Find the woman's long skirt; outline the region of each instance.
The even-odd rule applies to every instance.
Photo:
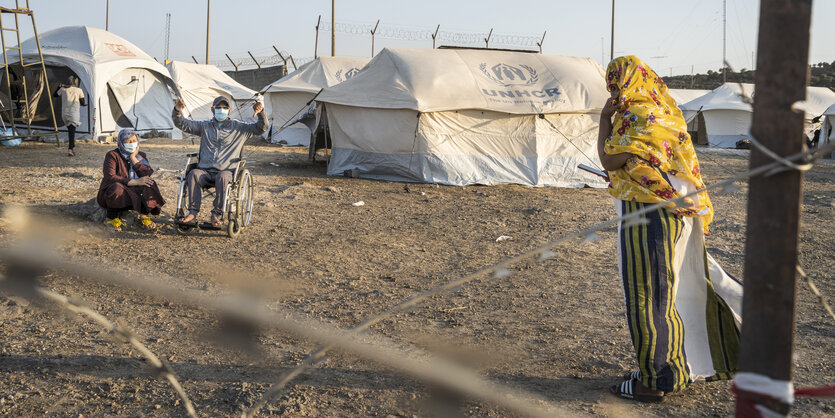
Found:
[[[641,382],[644,386],[666,392],[679,391],[697,379],[713,380],[730,379],[737,367],[742,289],[742,284],[725,272],[706,251],[700,219],[675,215],[665,209],[657,209],[641,216],[638,220],[622,222],[619,228],[618,252],[628,324],[640,371]],[[649,204],[616,200],[620,216],[643,209]]]

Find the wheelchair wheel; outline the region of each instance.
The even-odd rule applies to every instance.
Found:
[[[232,219],[228,221],[227,226],[227,235],[231,238],[233,239],[237,237],[240,233],[242,229],[239,225],[237,221],[238,220]]]
[[[239,186],[238,193],[239,198],[238,205],[238,218],[242,228],[248,226],[251,220],[251,216],[253,207],[254,183],[251,174],[248,170],[244,170]]]
[[[227,235],[231,238],[237,237],[244,228],[248,225],[251,218],[253,185],[251,173],[246,168],[240,172],[233,195],[234,199],[232,203],[228,205],[228,214]]]

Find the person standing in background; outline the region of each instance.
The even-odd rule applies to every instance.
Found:
[[[76,129],[81,125],[80,112],[80,106],[86,106],[84,94],[82,90],[78,87],[79,83],[78,77],[71,75],[69,78],[69,85],[64,84],[60,84],[54,95],[61,98],[62,118],[63,122],[67,127],[69,141],[68,142],[68,156],[74,156],[75,138]]]

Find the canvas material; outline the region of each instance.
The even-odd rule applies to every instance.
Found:
[[[705,119],[705,126],[710,147],[735,148],[737,141],[748,138],[751,127],[752,107],[739,96],[744,92],[747,97],[755,97],[754,84],[727,83],[704,95],[679,106],[685,112],[703,112]],[[810,122],[812,118],[827,113],[830,106],[835,114],[835,92],[823,87],[807,87],[805,109],[806,131],[812,131],[816,127]]]
[[[300,92],[317,93],[321,88],[333,86],[352,78],[361,71],[370,60],[370,58],[358,57],[320,57],[306,64],[291,73],[262,89],[261,93],[290,92]]]
[[[606,187],[603,180],[577,168],[578,164],[600,166],[596,152],[597,120],[589,115],[545,115],[547,122],[536,115],[512,115],[474,110],[424,113],[419,118],[416,111],[404,109],[369,109],[346,106],[328,105],[327,112],[333,143],[333,151],[328,170],[329,175],[341,175],[345,170],[359,169],[362,177],[397,181],[401,180],[456,185],[479,184],[524,184],[534,186],[579,187]]]
[[[244,86],[233,79],[215,66],[173,61],[166,66],[179,91],[188,112],[195,119],[209,119],[213,117],[211,110],[212,102],[216,97],[221,96],[225,97],[230,105],[230,118],[241,120],[250,120],[255,116],[252,107],[253,100],[258,96],[258,92]]]
[[[603,68],[592,59],[516,52],[470,50],[385,48],[356,76],[350,80],[324,90],[316,100],[321,102],[361,107],[391,109],[409,109],[427,113],[463,109],[478,109],[514,114],[581,113],[598,113],[608,96],[605,89]]]
[[[168,70],[135,45],[116,35],[101,29],[83,26],[67,26],[43,33],[39,36],[45,64],[69,67],[79,77],[80,85],[94,110],[87,117],[82,109],[82,127],[93,125],[91,137],[96,137],[104,132],[111,132],[119,129],[112,117],[107,95],[108,82],[116,75],[126,69],[132,68],[143,69],[153,72],[161,83],[173,87],[173,82],[168,75]],[[22,51],[25,59],[37,58],[38,50],[33,37],[22,42]],[[173,102],[173,97],[169,93],[168,106]],[[154,129],[167,129],[160,125]],[[92,123],[94,117],[96,124]]]

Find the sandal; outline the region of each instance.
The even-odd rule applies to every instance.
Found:
[[[71,157],[76,155],[72,149],[69,149],[67,155]]]
[[[211,225],[213,228],[217,228],[219,229],[223,227],[223,222],[222,218],[218,218],[214,216],[212,216],[211,219]]]
[[[630,373],[627,373],[623,375],[623,379],[626,380],[635,380],[640,381],[641,377],[640,370],[637,370]]]
[[[123,223],[121,219],[119,217],[108,220],[105,221],[105,225],[110,225],[112,230],[119,232],[121,232]]]
[[[157,228],[157,224],[156,224],[146,215],[141,215],[137,216],[137,222],[140,226],[142,228],[146,230],[151,231],[155,230]]]
[[[626,379],[618,385],[614,385],[610,387],[610,392],[616,396],[626,399],[647,403],[655,403],[662,402],[664,398],[664,392],[658,391],[661,394],[643,393],[637,393],[636,389],[636,385],[641,385],[640,381],[633,379]]]

